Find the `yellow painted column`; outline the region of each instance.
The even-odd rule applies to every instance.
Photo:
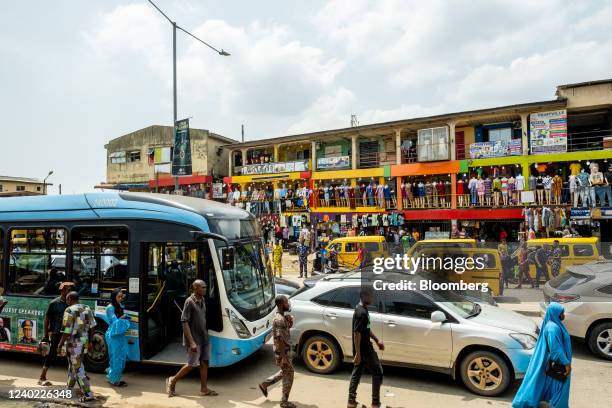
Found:
[[[274,153],[273,151],[274,162],[279,162],[279,149],[278,145],[274,145]]]
[[[311,169],[313,176],[317,169],[317,168],[316,145],[316,141],[312,141],[311,144],[311,166],[310,171]]]

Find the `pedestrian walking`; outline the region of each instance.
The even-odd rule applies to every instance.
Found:
[[[505,287],[508,288],[508,282],[510,266],[510,259],[508,251],[508,248],[505,236],[501,241],[498,246],[498,250],[500,257],[502,269],[501,283],[501,287]]]
[[[107,379],[110,384],[117,387],[124,387],[128,385],[121,380],[127,359],[128,344],[127,342],[126,333],[129,329],[130,325],[130,317],[124,311],[124,306],[123,301],[125,296],[122,288],[115,288],[111,295],[111,304],[106,307],[106,315],[109,326],[106,332],[105,337],[109,355],[110,364],[107,373]]]
[[[361,243],[359,246],[357,258],[358,264],[360,269],[362,269],[366,267],[371,261],[370,256],[365,243]]]
[[[64,313],[62,327],[62,336],[58,345],[58,350],[62,350],[65,343],[66,347],[66,354],[68,361],[68,380],[67,384],[68,388],[73,388],[77,383],[83,394],[79,401],[84,402],[94,401],[94,397],[90,386],[89,379],[85,371],[83,360],[84,356],[91,348],[91,340],[96,323],[91,309],[86,305],[79,303],[79,296],[77,292],[73,291],[67,294],[66,299],[67,307]]]
[[[307,259],[309,252],[309,246],[304,242],[300,242],[297,247],[299,262],[300,278],[305,277],[307,277]]]
[[[536,272],[535,283],[535,287],[539,289],[540,280],[540,276],[544,276],[546,282],[550,279],[548,271],[548,263],[549,253],[547,245],[542,245],[542,247],[538,248],[535,253]]]
[[[513,257],[518,257],[519,271],[517,290],[518,289],[522,288],[522,284],[524,279],[525,279],[531,283],[532,288],[534,287],[534,283],[529,274],[529,250],[526,241],[522,240],[519,245],[519,248],[514,252]]]
[[[551,264],[551,272],[553,277],[559,276],[561,266],[562,250],[559,244],[559,240],[554,240],[550,258]]]
[[[295,408],[296,405],[288,401],[294,378],[294,370],[291,352],[290,329],[293,325],[293,319],[291,315],[287,314],[290,310],[290,304],[288,298],[283,295],[278,295],[275,299],[277,309],[277,313],[272,325],[273,345],[276,365],[281,368],[278,372],[268,378],[263,383],[259,384],[259,388],[264,396],[268,398],[268,388],[273,385],[282,380],[282,393],[281,408]]]
[[[52,300],[49,304],[46,311],[43,324],[44,330],[44,336],[40,344],[49,343],[49,348],[43,358],[43,367],[38,381],[38,385],[45,386],[52,386],[53,384],[47,380],[46,374],[49,368],[57,356],[58,350],[58,346],[62,336],[62,331],[64,312],[68,306],[66,298],[74,286],[72,282],[63,282],[59,284],[60,296]]]
[[[280,241],[278,240],[277,240],[273,248],[273,255],[274,271],[274,275],[279,277],[282,278],[282,265],[283,247]]]
[[[371,330],[371,323],[369,313],[367,308],[373,301],[373,291],[371,287],[362,287],[360,298],[361,302],[356,307],[353,317],[352,326],[354,365],[350,380],[348,401],[347,408],[354,408],[358,406],[357,399],[357,389],[360,382],[364,367],[368,369],[372,375],[372,408],[381,408],[380,395],[380,390],[383,379],[383,374],[382,367],[377,354],[374,349],[370,339],[374,340],[380,350],[384,350],[384,344]]]
[[[558,408],[568,408],[571,376],[572,349],[570,335],[562,322],[565,318],[563,305],[552,301],[547,308],[541,327],[540,335],[537,341],[524,378],[520,387],[512,403],[513,408],[551,407]]]
[[[207,290],[207,286],[205,282],[198,279],[193,282],[192,287],[192,294],[185,301],[181,317],[183,332],[183,341],[187,345],[188,361],[178,372],[175,376],[166,378],[166,390],[168,397],[172,397],[176,395],[176,383],[186,375],[194,368],[199,367],[201,387],[200,391],[203,396],[217,396],[219,393],[207,387],[207,381],[208,369],[211,351],[206,321],[206,314],[205,295]]]

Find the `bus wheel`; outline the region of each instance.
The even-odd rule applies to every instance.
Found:
[[[88,370],[97,373],[104,373],[109,365],[109,359],[107,346],[105,340],[105,329],[95,327],[92,339],[92,350],[85,355],[85,363]]]

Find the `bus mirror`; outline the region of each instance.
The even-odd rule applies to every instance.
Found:
[[[229,270],[233,269],[235,260],[235,248],[233,247],[226,247],[221,249],[222,267],[223,270]]]

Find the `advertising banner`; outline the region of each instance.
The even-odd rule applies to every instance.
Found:
[[[226,195],[223,191],[223,183],[213,183],[212,186],[212,197],[215,199],[219,199],[224,198],[227,196]]]
[[[530,133],[531,153],[567,152],[567,110],[559,110],[553,111],[530,114]]]
[[[172,164],[172,176],[186,176],[192,174],[192,166],[189,127],[189,118],[175,122],[175,129],[174,154]]]
[[[44,316],[51,298],[20,297],[7,296],[4,300],[8,301],[0,314],[0,350],[36,353],[39,342],[44,338]],[[88,301],[81,301],[86,304],[94,311],[95,306],[94,302]]]
[[[328,169],[347,169],[351,168],[351,163],[350,156],[338,156],[334,157],[318,158],[317,161],[317,169],[321,170]]]
[[[470,158],[475,159],[498,157],[502,157],[518,155],[522,155],[522,143],[521,139],[514,139],[510,140],[485,142],[474,143],[470,144]]]
[[[243,166],[241,171],[242,175],[272,174],[276,173],[295,172],[300,172],[308,170],[308,162],[303,160],[301,161],[294,161],[275,163],[267,163],[255,164]]]

